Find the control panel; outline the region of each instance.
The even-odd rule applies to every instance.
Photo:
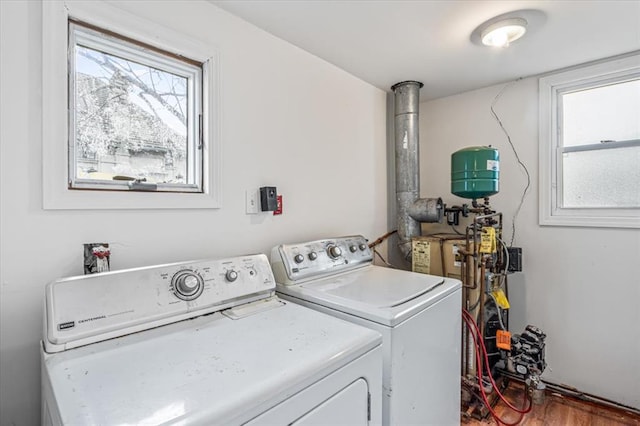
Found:
[[[273,248],[271,254],[271,262],[276,282],[283,284],[294,284],[370,265],[373,260],[373,255],[364,236],[346,236],[337,238],[292,244],[283,244]]]
[[[48,352],[66,349],[217,311],[241,304],[270,297],[275,290],[275,282],[267,257],[262,254],[224,259],[185,262],[95,274],[57,280],[47,285],[45,308],[45,348]]]

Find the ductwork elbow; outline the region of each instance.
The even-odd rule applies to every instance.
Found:
[[[410,217],[421,223],[431,223],[438,222],[443,218],[444,205],[441,198],[420,198],[410,205],[407,211]]]

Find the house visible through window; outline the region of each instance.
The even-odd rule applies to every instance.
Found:
[[[540,136],[541,198],[540,222],[544,225],[559,225],[633,227],[640,227],[640,112],[640,57],[638,55],[551,75],[540,80],[540,93],[541,129]]]
[[[69,187],[75,189],[146,190],[189,192],[203,192],[203,162],[201,133],[203,64],[158,49],[79,22],[69,22]]]

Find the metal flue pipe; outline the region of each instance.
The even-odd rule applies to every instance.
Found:
[[[399,240],[399,249],[406,260],[410,259],[411,253],[411,238],[421,234],[421,227],[420,222],[438,222],[442,216],[442,199],[419,199],[420,188],[419,169],[419,147],[418,128],[419,92],[423,84],[416,81],[405,81],[396,84],[391,88],[395,95],[395,116],[394,120],[395,134],[395,169],[397,213],[397,225]]]

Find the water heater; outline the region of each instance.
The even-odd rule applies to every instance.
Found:
[[[497,149],[489,146],[475,146],[462,149],[453,153],[451,157],[451,193],[457,196],[468,199],[473,199],[486,198],[499,192],[499,153]]]

